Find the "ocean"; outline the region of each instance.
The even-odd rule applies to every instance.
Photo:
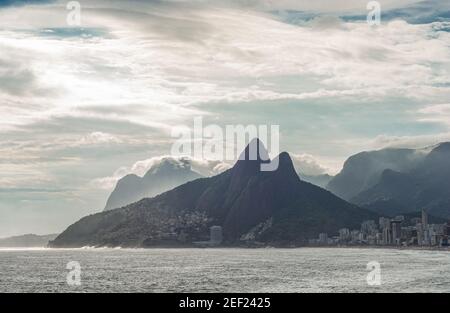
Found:
[[[219,249],[30,249],[26,250],[16,249],[0,250],[0,292],[207,292],[292,292],[296,293],[313,292],[450,292],[450,252],[444,251],[350,248],[308,248],[286,249],[269,248],[259,249]]]

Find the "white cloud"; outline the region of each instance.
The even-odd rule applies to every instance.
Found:
[[[190,157],[178,157],[165,155],[163,156],[153,157],[148,159],[135,162],[134,164],[128,167],[120,167],[112,175],[107,177],[97,178],[91,181],[91,185],[97,188],[108,190],[113,189],[118,180],[129,174],[134,174],[142,177],[151,169],[159,166],[164,161],[170,160],[169,161],[182,167],[186,166],[188,163],[192,170],[206,177],[216,175],[232,167],[227,163],[219,161],[205,160],[197,159]]]
[[[330,31],[337,30],[341,30],[345,29],[345,23],[339,17],[327,15],[322,15],[324,16],[318,16],[309,21],[307,25],[311,27],[316,30],[325,30]]]
[[[230,0],[226,2],[239,7],[255,8],[262,10],[294,10],[307,11],[330,12],[361,11],[365,12],[368,1],[364,0],[317,0],[313,1],[309,0]],[[394,8],[408,4],[422,1],[420,0],[379,0],[383,8]],[[182,0],[182,2],[204,3],[221,4],[223,5],[224,1],[218,0],[198,0],[196,1]],[[178,0],[165,0],[168,2],[181,2]]]
[[[86,145],[105,144],[111,143],[120,144],[122,141],[118,137],[111,134],[100,132],[93,132],[89,134],[82,137],[77,143],[79,145]]]
[[[312,176],[326,174],[331,172],[331,170],[325,166],[320,164],[318,160],[315,159],[313,155],[307,154],[291,154],[292,161],[297,172],[304,175],[308,175]]]
[[[439,143],[446,142],[450,141],[450,132],[446,133],[442,133],[429,135],[403,136],[398,136],[380,135],[370,142],[370,146],[374,149],[393,148],[411,148],[415,149],[422,148],[435,145]]]
[[[64,26],[66,11],[62,5],[30,6],[0,10],[2,50],[12,52],[2,55],[2,64],[26,64],[26,72],[20,70],[9,74],[27,84],[29,97],[10,95],[24,89],[9,88],[8,103],[0,105],[0,113],[10,115],[2,126],[22,124],[49,117],[80,114],[79,109],[92,106],[102,106],[110,110],[108,118],[122,119],[145,125],[151,124],[162,128],[168,124],[180,123],[185,117],[208,113],[193,109],[192,104],[223,101],[237,103],[252,101],[289,99],[300,100],[330,97],[367,99],[376,100],[387,95],[419,99],[438,100],[449,95],[448,88],[437,87],[449,82],[450,60],[448,43],[450,39],[448,32],[436,32],[437,24],[412,25],[402,21],[394,21],[373,29],[364,23],[344,23],[332,17],[320,17],[310,22],[317,27],[288,25],[270,15],[234,7],[224,8],[189,6],[182,13],[176,3],[171,6],[137,2],[136,9],[121,10],[121,2],[94,2],[83,6],[83,28],[96,27],[104,31],[98,36],[88,37],[66,37],[62,34],[43,35],[38,28]],[[285,89],[282,84],[269,86],[263,83],[267,78],[298,76],[297,88]],[[131,106],[126,116],[114,113],[127,106]],[[307,87],[302,85],[303,77],[316,83]],[[324,2],[316,5],[324,8],[328,6]],[[140,110],[134,110],[131,104],[140,106]],[[95,112],[82,111],[93,116]],[[23,105],[26,112],[18,110]]]
[[[0,34],[2,54],[0,61],[0,71],[14,77],[23,84],[0,86],[0,113],[2,117],[0,131],[9,131],[17,127],[38,122],[44,125],[56,118],[99,118],[154,127],[162,132],[170,133],[171,127],[180,125],[193,116],[212,114],[205,105],[199,110],[197,104],[213,103],[223,105],[262,101],[292,100],[297,101],[328,99],[343,102],[382,103],[387,96],[411,99],[417,102],[431,101],[439,103],[450,96],[449,80],[450,74],[449,33],[439,29],[445,22],[415,25],[396,20],[374,28],[359,22],[343,22],[331,16],[320,17],[303,26],[290,25],[278,20],[272,15],[249,9],[244,2],[237,1],[235,6],[220,6],[217,2],[209,1],[210,6],[202,6],[200,2],[188,5],[177,2],[166,4],[137,1],[135,8],[118,1],[94,1],[83,4],[83,29],[87,32],[92,31],[92,36],[65,36],[56,29],[43,33],[42,28],[65,27],[65,1],[56,4],[16,7],[0,10]],[[289,1],[275,2],[253,1],[249,7],[272,5],[285,9],[294,6],[305,9],[333,10],[344,3],[324,1]],[[115,133],[95,138],[91,136],[80,140],[85,143],[126,141],[120,135],[122,128]],[[446,122],[436,115],[427,117],[428,121]],[[61,127],[60,142],[67,136]],[[283,82],[286,77],[295,81],[288,85]],[[403,1],[388,1],[396,7]],[[344,5],[360,6],[356,1]]]
[[[450,127],[450,106],[449,102],[444,104],[440,104],[430,105],[423,108],[418,111],[419,114],[423,114],[425,116],[419,118],[418,120],[422,122],[429,122],[442,124],[446,125]]]
[[[139,176],[143,176],[147,171],[154,167],[159,165],[163,160],[170,160],[170,161],[180,165],[187,163],[191,166],[192,170],[193,170],[204,176],[209,176],[216,175],[225,170],[231,167],[228,163],[217,161],[202,159],[198,159],[190,157],[184,156],[179,157],[171,156],[161,156],[155,157],[137,162],[130,167],[130,172],[135,174]]]

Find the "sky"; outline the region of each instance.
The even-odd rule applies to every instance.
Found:
[[[248,125],[275,124],[280,126],[280,150],[291,153],[298,171],[309,175],[336,174],[349,156],[360,151],[394,147],[423,147],[450,140],[450,4],[447,0],[417,1],[393,0],[381,1],[381,25],[371,26],[366,21],[367,1],[234,0],[225,2],[216,0],[105,1],[99,0],[81,1],[81,24],[77,26],[67,24],[67,1],[7,1],[0,3],[0,237],[29,233],[41,234],[59,232],[83,216],[101,211],[117,179],[129,173],[141,174],[171,152],[174,139],[171,134],[174,127],[192,127],[194,117],[202,117],[204,124],[231,125]],[[208,176],[227,168],[227,164],[194,159],[192,164]]]

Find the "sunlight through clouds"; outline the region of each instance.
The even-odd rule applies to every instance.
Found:
[[[0,168],[3,174],[0,187],[29,188],[32,181],[44,189],[64,185],[73,192],[74,203],[68,205],[54,194],[47,197],[54,207],[73,212],[51,231],[58,231],[79,213],[81,199],[84,212],[95,212],[103,206],[105,193],[123,173],[117,169],[125,168],[132,173],[131,164],[168,155],[171,143],[170,132],[173,127],[191,124],[194,116],[203,116],[207,121],[225,125],[229,123],[275,123],[281,125],[283,149],[298,155],[298,161],[313,174],[336,173],[350,154],[366,149],[397,145],[430,144],[446,139],[450,129],[448,102],[450,95],[450,41],[449,22],[440,17],[449,5],[438,1],[381,1],[386,19],[377,27],[370,27],[365,21],[366,1],[356,1],[231,1],[131,1],[82,1],[82,26],[68,27],[66,1],[37,2],[32,4],[0,7]],[[19,209],[27,195],[25,191],[7,205]],[[419,11],[428,14],[412,21],[412,13]]]

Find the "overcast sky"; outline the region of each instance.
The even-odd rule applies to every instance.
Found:
[[[0,1],[0,237],[18,234],[59,232],[82,216],[102,210],[116,179],[130,172],[142,173],[163,155],[168,155],[174,139],[170,135],[173,126],[192,126],[194,116],[203,116],[205,124],[280,124],[282,149],[293,154],[300,171],[314,174],[338,172],[347,157],[357,152],[388,147],[422,147],[450,139],[450,1],[380,1],[382,9],[382,25],[375,27],[366,24],[367,1],[354,0],[346,1],[260,1],[256,0],[216,1],[82,1],[81,27],[67,26],[67,1]],[[217,163],[195,160],[213,172]]]

